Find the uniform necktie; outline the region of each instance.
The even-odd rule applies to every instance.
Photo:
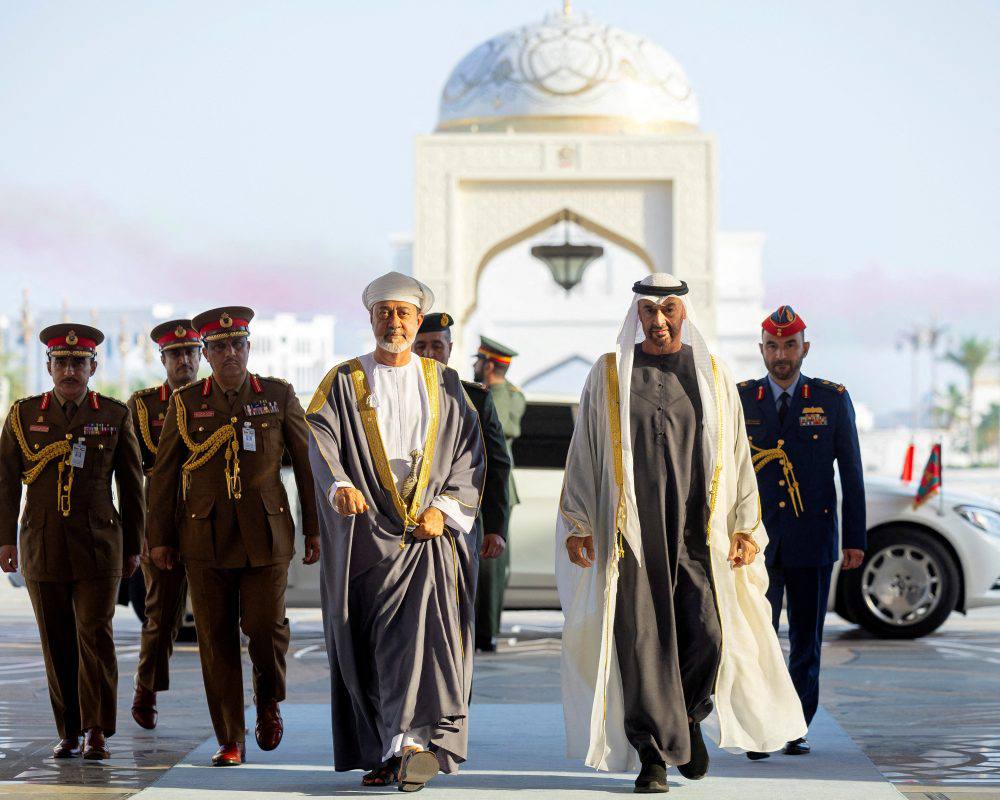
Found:
[[[779,424],[783,425],[788,413],[789,401],[790,397],[787,391],[783,391],[779,396],[779,403],[778,414]]]
[[[237,390],[226,390],[225,395],[231,409],[234,407],[238,394]]]
[[[77,404],[73,401],[67,401],[63,406],[64,413],[68,421],[72,421],[73,418],[77,410]]]

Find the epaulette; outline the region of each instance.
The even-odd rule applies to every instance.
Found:
[[[282,378],[272,376],[268,376],[258,375],[257,378],[262,381],[277,383],[285,386],[290,385],[288,381]]]
[[[203,383],[203,379],[195,379],[195,380],[178,388],[175,393],[183,392],[195,386],[199,386]]]
[[[508,381],[507,383],[510,389],[520,394],[524,394],[520,388]]]
[[[738,383],[736,387],[741,390],[749,387],[755,382],[751,379],[749,380],[745,380]]]
[[[844,385],[833,382],[823,379],[811,379],[814,381],[831,390],[835,391],[840,394],[843,394],[846,390]]]
[[[133,396],[146,396],[153,393],[159,392],[162,384],[160,385],[154,386],[137,390],[133,394]]]
[[[92,392],[88,395],[95,395],[101,400],[107,400],[120,406],[127,409],[127,403],[111,396],[95,392]]]

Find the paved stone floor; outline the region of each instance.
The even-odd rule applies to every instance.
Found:
[[[821,701],[826,710],[883,775],[908,797],[932,800],[1000,800],[1000,610],[981,610],[964,617],[956,615],[935,635],[912,642],[890,642],[871,639],[833,615],[829,616],[824,655]],[[114,757],[104,765],[56,762],[48,757],[54,736],[37,636],[25,594],[0,578],[0,795],[31,798],[125,798],[154,783],[211,735],[195,645],[179,645],[173,663],[171,691],[160,698],[160,724],[155,732],[142,731],[127,714],[138,644],[138,624],[128,609],[121,609],[114,622],[120,655],[120,732],[110,741]],[[544,612],[506,613],[504,639],[499,654],[477,658],[474,702],[494,706],[501,704],[551,704],[559,695],[558,652],[559,614]],[[293,639],[288,661],[289,703],[303,706],[327,704],[327,668],[317,609],[293,611]]]

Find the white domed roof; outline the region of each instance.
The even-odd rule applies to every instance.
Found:
[[[699,119],[698,102],[679,63],[664,50],[641,37],[610,26],[594,23],[584,16],[568,13],[551,15],[539,23],[505,32],[477,46],[454,68],[442,92],[437,131],[492,131],[679,132],[696,130]]]

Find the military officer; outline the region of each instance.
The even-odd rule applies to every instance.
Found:
[[[106,739],[114,734],[116,726],[117,668],[112,623],[120,578],[127,578],[137,569],[143,526],[142,473],[138,446],[126,404],[89,390],[88,385],[97,367],[96,353],[105,335],[88,325],[70,323],[48,326],[39,335],[47,350],[47,369],[53,380],[53,390],[13,403],[0,436],[0,566],[5,572],[22,571],[39,629],[51,703],[60,740],[53,753],[56,758],[80,756],[79,736],[84,733],[83,758],[104,759],[110,756]],[[17,533],[22,481],[28,488],[18,544]],[[113,506],[111,476],[117,481],[119,509]]]
[[[503,429],[490,394],[482,384],[463,380],[463,386],[479,417],[485,447],[487,468],[479,515],[476,522],[477,534],[480,539],[480,558],[486,560],[499,558],[505,550],[510,509],[508,492],[511,467],[510,456]],[[446,313],[426,314],[417,335],[413,350],[420,356],[434,359],[447,366],[453,345],[450,329],[455,319]],[[477,615],[476,622],[477,642],[481,633],[488,640],[492,638],[490,623]]]
[[[283,452],[290,454],[302,511],[305,564],[315,563],[319,556],[317,513],[303,410],[288,382],[248,373],[250,308],[228,307],[209,310],[193,318],[213,375],[173,392],[150,481],[148,542],[152,560],[161,571],[178,568],[178,559],[184,559],[196,624],[206,695],[219,747],[212,759],[213,766],[235,766],[245,762],[245,725],[239,630],[248,635],[257,715],[256,740],[262,750],[277,748],[284,731],[278,704],[285,698],[285,660],[290,634],[284,606],[288,564],[294,552],[294,525],[287,495],[279,476]],[[173,524],[180,505],[183,525]]]
[[[157,721],[156,693],[169,689],[169,659],[183,618],[187,589],[186,575],[183,569],[161,570],[150,560],[145,540],[140,565],[145,587],[145,612],[131,713],[136,722],[145,729],[154,729]],[[173,391],[195,381],[201,359],[201,342],[197,331],[189,319],[165,321],[152,329],[150,336],[160,349],[160,359],[165,369],[166,379],[162,384],[138,391],[127,401],[141,452],[143,470],[147,477],[151,474],[157,451],[157,447]]]
[[[494,340],[482,336],[474,364],[474,376],[476,381],[486,386],[493,401],[505,435],[508,451],[521,432],[521,421],[527,405],[521,390],[505,378],[516,352]],[[480,561],[479,583],[477,587],[476,648],[485,652],[494,652],[496,648],[496,637],[499,631],[503,600],[510,573],[510,536],[506,536],[507,546],[497,559]],[[511,508],[519,502],[513,475],[513,458],[511,454],[511,474],[509,482],[509,504]]]
[[[833,566],[842,553],[842,570],[854,569],[862,563],[866,544],[865,501],[861,459],[853,405],[844,386],[828,381],[804,376],[800,368],[811,346],[805,339],[805,321],[785,304],[763,321],[760,348],[768,375],[738,384],[758,482],[763,519],[769,540],[765,553],[774,628],[778,628],[782,602],[786,597],[790,648],[789,671],[802,704],[806,722],[811,722],[818,705],[821,642]],[[783,753],[799,756],[811,752],[806,738],[786,743]],[[834,479],[834,460],[839,469],[842,492],[840,538]],[[749,753],[750,758],[766,757],[766,753]]]

